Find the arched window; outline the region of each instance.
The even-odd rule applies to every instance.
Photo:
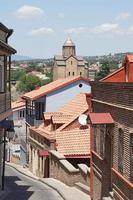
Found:
[[[124,150],[124,139],[123,141],[124,133],[123,131],[120,127],[119,131],[118,140],[118,169],[122,174],[123,170],[123,164]]]
[[[74,71],[73,73],[73,77],[75,75]]]

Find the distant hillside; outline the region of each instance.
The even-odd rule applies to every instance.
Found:
[[[35,59],[27,56],[17,55],[16,55],[12,55],[12,61],[17,61],[30,60]]]
[[[112,62],[113,61],[118,63],[122,63],[123,60],[127,53],[128,54],[132,54],[132,52],[127,52],[123,53],[118,53],[105,55],[97,56],[84,56],[84,59],[90,63],[91,64],[97,62],[101,62],[105,61]]]

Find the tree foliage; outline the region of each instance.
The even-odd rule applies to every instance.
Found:
[[[28,92],[36,88],[36,86],[41,86],[42,84],[42,83],[41,79],[34,75],[28,74],[29,75],[25,75],[21,77],[20,81],[17,86],[17,90],[21,92]]]
[[[100,71],[96,73],[96,80],[99,80],[103,78],[109,74],[110,72],[110,63],[106,61],[102,62],[104,63],[100,63],[102,64]]]
[[[26,75],[26,71],[21,69],[19,69],[17,70],[11,71],[11,80],[13,80],[17,81],[22,77]]]

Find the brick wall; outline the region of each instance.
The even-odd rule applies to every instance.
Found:
[[[133,183],[131,183],[130,176],[130,133],[133,127],[133,91],[133,84],[131,83],[107,83],[97,82],[99,83],[94,82],[96,83],[91,83],[92,89],[93,100],[92,101],[93,112],[109,112],[114,120],[114,126],[111,132],[112,136],[112,154],[113,160],[112,166],[117,172],[118,170],[118,144],[119,140],[118,136],[119,128],[121,128],[124,132],[124,164],[122,177],[124,177],[127,182],[122,180],[117,174],[111,173],[113,174],[112,179],[112,186],[114,193],[114,199],[118,200],[116,199],[123,200],[121,199],[127,200],[125,199],[132,200],[133,198]],[[101,181],[103,188],[104,186],[105,181]],[[103,165],[106,165],[105,161],[103,161]],[[106,168],[104,172],[105,174],[107,173]],[[102,169],[102,166],[98,168]],[[99,165],[96,163],[95,161],[96,165]],[[96,184],[94,187],[96,188]],[[126,198],[124,196],[125,194]],[[130,183],[132,184],[127,184]]]
[[[101,101],[105,101],[110,103],[114,103],[131,107],[133,106],[133,92],[131,92],[133,89],[133,84],[131,83],[113,83],[95,82],[91,82],[92,90],[92,92],[93,98]]]

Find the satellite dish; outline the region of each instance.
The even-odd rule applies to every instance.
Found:
[[[78,120],[81,125],[87,125],[87,118],[88,116],[84,114],[83,114],[79,116]]]

